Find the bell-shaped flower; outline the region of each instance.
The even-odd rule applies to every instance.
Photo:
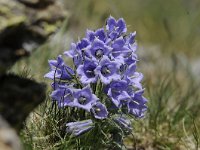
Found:
[[[77,49],[77,45],[74,43],[72,43],[71,46],[70,50],[64,52],[64,55],[73,59],[74,64],[77,68],[81,63],[82,65],[83,59],[82,54],[80,50]]]
[[[98,76],[95,74],[94,70],[95,70],[97,66],[97,62],[93,61],[90,59],[86,58],[83,64],[81,66],[80,64],[78,68],[77,69],[77,74],[79,75],[81,83],[86,84],[98,82],[97,81]]]
[[[109,86],[108,93],[107,93],[114,105],[119,108],[121,107],[123,103],[128,103],[128,102],[130,98],[130,97],[126,91],[126,90],[128,86],[126,81],[122,80],[117,80],[119,81],[112,81]]]
[[[135,53],[131,53],[129,56],[124,58],[124,61],[126,65],[129,65],[134,64],[138,61],[137,56]]]
[[[132,33],[131,33],[125,37],[125,40],[127,45],[131,45],[135,43],[136,31]]]
[[[112,40],[115,39],[127,31],[127,28],[125,22],[123,18],[121,18],[117,20],[111,16],[107,19],[106,28],[106,29],[108,33],[108,37],[112,39]]]
[[[49,60],[50,69],[51,71],[49,73],[45,74],[45,76],[44,77],[52,79],[52,80],[57,79],[69,80],[72,79],[73,74],[74,76],[74,72],[69,66],[68,67],[65,63],[60,54],[57,59],[58,60]]]
[[[50,95],[53,100],[56,100],[59,107],[69,106],[73,107],[74,105],[74,100],[73,91],[70,89],[66,87],[64,88],[65,87],[61,87],[59,88],[58,88],[52,92],[52,94]]]
[[[127,84],[128,86],[127,81],[123,80],[113,80],[110,84],[106,85],[103,90],[105,94],[108,94],[108,90],[111,89],[113,93],[114,92],[118,94],[119,93],[120,95],[120,92],[127,88]]]
[[[112,49],[112,48],[106,45],[101,40],[97,39],[95,39],[91,46],[91,47],[88,48],[87,51],[92,57],[92,59],[96,60],[100,60],[102,57],[106,55],[107,56],[108,56]]]
[[[136,65],[138,60],[136,52],[137,48],[137,43],[135,39],[136,32],[130,33],[131,34],[126,33],[127,29],[125,21],[121,18],[117,20],[111,16],[106,20],[106,28],[101,28],[94,31],[87,29],[85,37],[74,43],[72,43],[70,49],[64,53],[67,57],[73,59],[73,69],[66,65],[60,54],[56,60],[49,60],[50,72],[44,76],[53,80],[51,85],[53,89],[51,96],[52,100],[56,103],[59,109],[67,109],[72,116],[73,121],[78,121],[76,122],[70,122],[66,124],[66,131],[73,136],[78,136],[89,131],[97,125],[106,124],[107,121],[112,122],[113,128],[120,132],[116,134],[109,131],[116,143],[122,144],[122,136],[130,134],[132,129],[130,120],[129,120],[128,116],[134,116],[137,118],[143,117],[147,108],[146,104],[147,100],[143,95],[144,90],[142,87],[141,81],[143,78],[143,74],[136,71]],[[68,108],[73,106],[73,109]],[[79,113],[84,113],[83,115]]]
[[[90,87],[91,86],[87,86],[82,89],[78,89],[73,93],[74,97],[74,105],[79,108],[84,109],[87,111],[91,111],[90,110],[92,106],[92,103],[96,102],[98,99],[94,93],[93,95]]]
[[[132,129],[131,123],[130,119],[124,116],[118,115],[114,117],[113,120],[120,126],[124,133],[128,135],[129,134],[131,133]]]
[[[119,107],[123,106],[127,106],[131,100],[131,96],[126,92],[128,91],[122,91],[120,95],[118,95],[116,99],[120,102],[119,105]]]
[[[111,47],[113,48],[112,52],[112,56],[115,58],[121,55],[122,56],[126,56],[130,53],[132,53],[132,50],[128,48],[125,44],[125,39],[124,41],[123,37],[120,37],[116,39],[113,43]]]
[[[122,80],[116,80],[112,81],[109,85],[106,86],[104,92],[105,90],[106,95],[109,89],[111,89],[113,93],[114,91],[116,94],[120,94],[121,92],[122,91],[126,89],[128,85],[127,82],[128,81]]]
[[[129,103],[128,105],[128,109],[129,113],[133,115],[138,118],[142,118],[144,115],[144,113],[147,109],[147,105],[146,107],[147,100],[146,98],[142,96],[144,92],[144,89],[137,91],[132,99]]]
[[[98,39],[104,42],[106,42],[106,36],[105,32],[103,28],[101,28],[95,31],[87,30],[86,33],[86,37],[90,42],[94,42],[95,39]]]
[[[76,44],[75,43],[71,43],[71,46],[69,50],[64,52],[64,54],[68,57],[72,58],[76,55],[77,55],[78,52],[76,48]]]
[[[107,118],[108,114],[107,107],[106,109],[105,105],[101,104],[103,103],[97,102],[95,103],[93,103],[92,106],[91,111],[96,119],[103,119]]]
[[[77,49],[80,51],[82,51],[87,47],[90,45],[90,41],[86,38],[84,38],[78,42],[76,48]]]
[[[124,105],[128,104],[131,99],[131,98],[126,91],[121,91],[120,93],[116,92],[111,89],[108,90],[108,95],[111,99],[111,100],[116,107],[119,108],[123,105]]]
[[[114,61],[110,61],[110,60],[107,56],[103,56],[103,57],[100,62],[96,69],[95,68],[95,73],[99,75],[101,82],[105,84],[109,84],[112,80],[117,80],[121,78],[119,74],[119,65],[118,63]]]
[[[123,70],[125,70],[123,74],[123,78],[128,82],[126,79],[128,78],[126,77],[132,77],[136,71],[136,63],[132,63],[131,65],[124,65],[127,67]]]
[[[130,65],[129,65],[124,73],[123,77],[125,81],[126,80],[129,84],[130,85],[131,85],[138,89],[142,89],[142,86],[141,81],[143,78],[143,74],[138,72],[136,72],[136,64],[134,63]]]
[[[66,132],[72,135],[72,136],[76,136],[75,137],[83,134],[89,131],[93,128],[94,128],[94,124],[91,119],[87,120],[79,121],[75,122],[71,122],[66,124]]]

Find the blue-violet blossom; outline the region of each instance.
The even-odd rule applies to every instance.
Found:
[[[93,129],[98,122],[106,120],[112,120],[116,123],[125,131],[131,132],[131,127],[130,116],[140,118],[145,115],[147,99],[143,95],[144,89],[141,83],[144,74],[137,72],[137,67],[138,57],[136,53],[137,45],[135,38],[136,36],[136,32],[128,34],[126,24],[123,18],[117,20],[111,16],[106,20],[106,27],[101,28],[94,31],[88,29],[85,36],[77,42],[72,42],[69,50],[64,52],[64,54],[68,59],[71,58],[73,62],[73,66],[72,68],[65,64],[64,60],[60,54],[56,60],[49,60],[50,70],[44,77],[49,78],[54,81],[52,84],[53,90],[50,96],[60,109],[68,109],[73,110],[71,114],[73,122],[67,122],[66,126],[67,133],[71,133],[74,137]]]

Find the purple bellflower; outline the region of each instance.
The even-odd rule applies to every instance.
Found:
[[[129,113],[133,115],[138,118],[142,118],[144,116],[144,112],[147,110],[147,106],[146,105],[147,99],[144,97],[142,95],[144,91],[143,89],[138,91],[137,91],[132,99],[129,103],[128,105],[128,109]]]
[[[68,88],[58,88],[54,91],[53,91],[51,95],[52,99],[56,100],[58,102],[58,106],[60,107],[69,106],[73,107],[74,105],[74,99],[72,90]]]
[[[85,133],[86,132],[90,131],[93,127],[94,129],[94,125],[91,119],[87,120],[86,120],[74,122],[67,123],[66,126],[67,128],[66,129],[67,133],[69,133],[73,136],[78,136]]]
[[[92,42],[96,39],[98,39],[104,42],[105,44],[106,40],[106,36],[105,32],[103,28],[101,28],[95,31],[87,30],[86,33],[86,38],[91,42]]]
[[[90,59],[86,58],[84,64],[79,65],[79,67],[77,69],[77,73],[80,77],[80,81],[84,84],[94,83],[98,81],[97,80],[98,76],[96,75],[94,70],[95,70],[98,64],[96,63],[98,62],[93,61]]]
[[[112,56],[115,58],[120,55],[124,56],[129,55],[127,54],[132,52],[131,48],[130,50],[125,44],[125,41],[123,37],[120,37],[114,41],[112,45],[113,50],[112,51]]]
[[[106,105],[101,104],[103,103],[97,102],[92,105],[92,109],[91,110],[94,115],[95,118],[99,119],[103,119],[107,118],[108,114],[108,112],[105,106]]]
[[[120,79],[120,75],[118,74],[119,68],[119,64],[117,62],[113,61],[112,61],[106,56],[104,56],[101,60],[98,67],[95,69],[95,73],[98,74],[100,79],[102,83],[107,84],[108,84],[113,80],[118,80]]]
[[[120,18],[119,20],[115,20],[115,18],[114,18],[111,16],[110,16],[107,21],[107,23],[106,28],[108,32],[108,36],[113,40],[115,39],[127,31],[126,25],[124,19]]]
[[[82,65],[83,60],[82,53],[81,55],[81,50],[77,49],[77,45],[74,43],[71,44],[71,49],[67,51],[64,52],[64,54],[68,57],[72,58],[75,66],[78,67],[81,63]]]
[[[119,116],[114,117],[114,121],[121,127],[124,132],[128,134],[131,133],[132,130],[131,123],[130,119],[124,116],[123,116],[117,115]]]
[[[88,50],[88,54],[89,52],[94,60],[99,60],[105,55],[107,55],[111,52],[112,48],[106,45],[104,44],[106,43],[104,43],[98,39],[95,39],[93,43],[89,49]]]
[[[74,101],[74,105],[79,108],[86,109],[84,110],[90,111],[91,107],[92,107],[92,103],[96,102],[98,99],[95,94],[92,94],[91,88],[88,86],[86,86],[86,87],[82,89],[78,89],[78,90],[74,92],[74,96],[75,100]]]
[[[129,102],[131,98],[130,99],[130,95],[129,95],[126,90],[128,87],[128,85],[126,81],[122,80],[120,81],[113,81],[110,85],[109,90],[108,88],[108,93],[107,93],[114,105],[119,108],[124,104]]]
[[[72,75],[74,75],[74,71],[68,66],[64,63],[64,61],[61,56],[60,54],[57,59],[58,60],[49,60],[50,69],[51,71],[49,73],[45,74],[44,78],[45,77],[53,80],[55,79],[59,79],[68,80],[72,79]]]
[[[141,118],[144,117],[147,108],[146,104],[147,100],[143,95],[144,89],[141,83],[144,74],[137,72],[137,67],[138,57],[136,53],[137,45],[135,38],[136,36],[136,32],[128,34],[125,21],[121,18],[117,20],[111,16],[106,20],[106,27],[103,27],[94,31],[88,29],[85,36],[77,42],[71,43],[71,46],[69,50],[64,52],[64,54],[68,59],[72,59],[73,68],[71,68],[65,64],[65,62],[61,55],[58,56],[56,60],[49,60],[50,71],[44,76],[52,80],[53,80],[52,86],[53,90],[50,96],[57,105],[59,109],[65,109],[69,114],[70,120],[76,122],[71,122],[67,121],[67,133],[71,133],[74,137],[85,133],[91,130],[95,130],[98,123],[101,122],[105,123],[111,120],[121,128],[126,134],[131,133],[131,123],[129,117]]]

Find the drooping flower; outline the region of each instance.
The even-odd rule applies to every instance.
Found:
[[[105,87],[105,91],[106,95],[107,93],[110,87],[111,90],[112,88],[112,92],[120,93],[122,91],[127,88],[127,82],[124,80],[113,80],[110,84]]]
[[[107,118],[108,114],[108,112],[105,106],[106,105],[101,104],[103,103],[97,102],[92,104],[92,109],[91,110],[94,115],[95,118],[98,119],[103,119]]]
[[[68,57],[72,58],[73,60],[74,65],[77,67],[81,64],[82,64],[83,60],[82,53],[81,55],[81,50],[77,49],[77,45],[74,43],[72,43],[71,46],[70,50],[64,52],[64,54]]]
[[[51,95],[52,99],[56,100],[58,104],[59,107],[69,106],[73,107],[74,106],[74,102],[73,91],[70,89],[66,87],[60,87],[58,88],[54,91],[53,91]]]
[[[130,97],[126,91],[121,91],[120,93],[112,91],[113,90],[109,89],[108,94],[110,96],[111,100],[115,106],[119,108],[124,104],[129,102],[131,98]]]
[[[92,94],[91,88],[88,86],[87,86],[82,89],[78,89],[75,91],[73,95],[74,95],[74,104],[76,107],[84,109],[88,111],[89,112],[92,106],[92,103],[96,102],[98,99],[95,94]]]
[[[59,79],[68,80],[72,79],[73,74],[74,76],[74,71],[68,66],[65,64],[64,60],[63,60],[61,55],[60,54],[57,58],[57,60],[49,60],[49,63],[51,71],[49,73],[45,74],[44,78],[45,77],[53,80],[55,79]]]
[[[83,51],[84,51],[84,49],[88,47],[89,45],[90,47],[90,41],[86,38],[84,38],[78,42],[76,48],[78,49],[76,50]]]
[[[126,80],[128,76],[129,77],[133,76],[136,70],[136,63],[132,63],[131,65],[126,65],[126,68],[124,72],[123,71],[123,76],[126,81],[129,82]]]
[[[114,99],[113,97],[112,100],[114,101],[118,100],[119,102],[119,107],[126,106],[127,106],[127,103],[128,105],[131,100],[131,97],[128,93],[127,91],[123,91],[119,94],[121,95],[119,95]]]
[[[142,88],[141,81],[143,78],[143,74],[138,72],[136,72],[136,65],[134,64],[132,64],[129,66],[128,67],[124,73],[124,79],[131,85],[136,88],[141,90]]]
[[[101,82],[105,84],[109,84],[112,80],[117,80],[121,78],[119,74],[118,75],[119,68],[119,64],[117,62],[113,61],[112,61],[106,56],[104,56],[101,60],[99,64],[95,70],[95,73],[99,75]]]
[[[84,38],[77,43],[78,44],[72,43],[71,46],[70,50],[64,52],[64,54],[68,57],[73,58],[74,65],[77,67],[82,64],[82,63],[84,60],[85,56],[87,56],[87,53],[85,52],[88,46],[90,46],[90,41],[89,43],[88,39]]]
[[[132,33],[131,33],[125,37],[126,44],[131,46],[136,43],[135,42],[136,31]]]
[[[75,43],[71,43],[71,46],[69,50],[64,52],[64,54],[68,57],[72,58],[76,55],[77,55],[78,52],[76,48],[76,44]]]
[[[132,83],[134,87],[138,88],[140,91],[142,89],[142,85],[141,82],[143,78],[143,74],[138,72],[134,72],[136,73],[133,75],[134,76],[129,79],[130,81],[130,83]]]
[[[137,55],[134,53],[130,53],[130,55],[124,58],[124,61],[126,65],[128,65],[135,64],[138,60],[137,59]]]
[[[121,127],[124,132],[124,133],[129,134],[131,133],[132,129],[130,118],[129,120],[127,117],[118,115],[114,117],[113,120]]]
[[[114,105],[119,108],[120,106],[121,108],[122,103],[120,102],[124,101],[123,102],[127,101],[128,103],[129,97],[129,96],[127,92],[126,93],[127,86],[128,88],[127,82],[124,80],[115,80],[117,81],[112,81],[109,86],[108,91],[108,93],[107,93]]]
[[[129,103],[128,105],[128,109],[129,113],[133,115],[138,118],[142,118],[144,115],[144,113],[147,109],[146,102],[147,104],[147,99],[144,97],[142,95],[144,91],[144,89],[137,91],[132,99]]]
[[[84,133],[90,131],[93,127],[94,129],[94,124],[91,119],[87,120],[86,120],[74,122],[67,123],[66,125],[67,129],[66,127],[66,132],[71,134],[73,136],[78,136],[84,134]]]
[[[125,39],[124,41],[123,37],[120,37],[118,38],[113,42],[112,47],[113,48],[112,52],[112,56],[115,58],[120,55],[123,56],[129,55],[127,54],[132,52],[131,48],[130,50],[125,44]]]

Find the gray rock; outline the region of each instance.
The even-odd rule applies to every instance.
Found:
[[[19,139],[14,129],[12,129],[4,119],[0,116],[0,150],[22,150],[22,147]]]
[[[32,80],[21,77],[20,77],[16,75],[8,74],[10,75],[4,75],[0,77],[0,113],[5,120],[14,128],[18,131],[23,127],[23,123],[29,114],[34,108],[45,100],[46,92],[45,94],[46,86],[40,83],[38,83]]]
[[[12,65],[19,59],[22,57],[27,56],[34,50],[46,41],[50,35],[56,31],[60,27],[62,19],[66,18],[67,14],[58,0],[53,1],[51,0],[0,0],[0,74],[3,73]]]

